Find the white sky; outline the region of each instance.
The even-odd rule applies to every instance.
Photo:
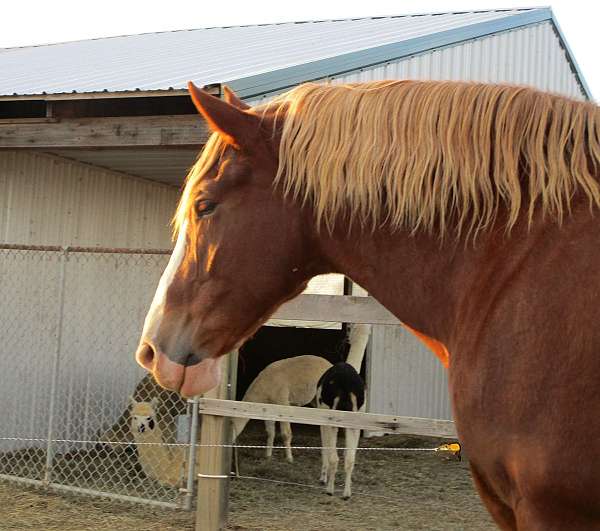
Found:
[[[137,33],[215,26],[239,25],[274,22],[394,15],[402,14],[518,7],[530,7],[515,0],[431,0],[192,0],[94,0],[34,0],[36,1],[3,2],[0,24],[0,47],[20,46]],[[596,100],[600,98],[600,70],[598,53],[600,49],[600,3],[595,0],[548,0]]]

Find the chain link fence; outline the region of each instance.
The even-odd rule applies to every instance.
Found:
[[[2,245],[0,249],[0,419],[0,478],[77,492],[190,509],[193,497],[193,471],[197,426],[191,423],[193,403],[186,403],[176,394],[161,389],[134,361],[133,357],[144,318],[159,278],[168,260],[168,251],[154,251],[45,247]]]

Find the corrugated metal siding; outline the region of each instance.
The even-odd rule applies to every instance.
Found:
[[[441,419],[451,419],[451,413],[447,388],[448,384],[446,372],[434,355],[419,343],[413,335],[400,326],[374,326],[372,336],[370,361],[367,368],[369,393],[368,410],[373,412]]]
[[[55,406],[55,437],[59,439],[94,440],[99,430],[109,428],[126,407],[127,399],[146,372],[136,364],[133,356],[146,313],[159,278],[168,260],[167,255],[143,255],[69,253],[65,269],[64,309],[61,332],[60,367]],[[0,360],[0,437],[44,438],[47,434],[53,364],[58,332],[61,252],[0,250]],[[33,445],[17,441],[0,441],[0,450],[5,451]],[[69,444],[61,446],[60,451],[68,450]]]
[[[146,373],[135,361],[134,355],[145,318],[161,274],[170,258],[164,255],[129,255],[75,254],[69,256],[66,273],[61,361],[57,400],[57,430],[59,438],[92,440],[100,429],[112,425],[126,407],[128,397]]]
[[[48,410],[54,349],[56,344],[57,304],[59,296],[59,253],[55,252],[40,254],[0,250],[0,336],[2,340],[0,344],[0,435],[4,437],[22,437],[37,438],[46,436],[48,428]],[[6,451],[25,446],[14,441],[0,441],[0,451]]]
[[[177,202],[178,192],[177,188],[135,178],[57,157],[26,151],[0,152],[0,241],[5,243],[143,248],[171,248],[169,221]]]
[[[550,21],[461,43],[385,64],[348,73],[342,76],[331,76],[328,81],[335,83],[352,83],[388,79],[413,79],[458,80],[520,84],[532,86],[542,90],[558,93],[566,96],[583,99],[584,94],[561,43]],[[246,101],[251,105],[257,105],[268,101],[274,96],[265,95]]]
[[[189,79],[204,84],[225,82],[374,47],[424,36],[488,21],[502,19],[528,11],[516,9],[339,20],[188,30],[127,36],[0,50],[0,95],[27,94],[135,90],[185,88]]]
[[[359,82],[381,79],[422,79],[445,80],[466,80],[486,82],[504,82],[528,85],[544,90],[579,98],[584,96],[576,77],[572,71],[565,52],[550,22],[545,22],[536,25],[466,42],[424,54],[335,78],[333,82]]]

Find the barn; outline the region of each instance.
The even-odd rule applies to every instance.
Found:
[[[47,439],[90,440],[119,416],[142,374],[132,358],[145,313],[171,248],[169,224],[184,177],[209,133],[189,100],[185,87],[188,79],[220,96],[225,83],[251,104],[259,103],[306,80],[339,83],[384,79],[446,79],[523,84],[581,99],[591,99],[591,94],[550,8],[530,8],[210,28],[107,38],[0,50],[0,280],[0,404],[0,451],[13,451],[23,448],[48,448],[46,462],[61,446],[51,449]],[[380,326],[374,329],[366,364],[369,411],[441,419],[451,419],[444,369],[412,336],[400,327]],[[265,359],[316,351],[335,359],[343,356],[341,324],[271,322],[247,348],[239,370],[240,390],[261,368],[251,363],[257,350]],[[316,279],[309,288],[314,293],[358,293],[362,290],[336,275]],[[1,469],[2,476],[20,475],[32,481],[50,480],[22,467]]]

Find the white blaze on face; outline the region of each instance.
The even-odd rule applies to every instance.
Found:
[[[187,220],[182,223],[179,231],[177,241],[168,263],[161,277],[151,305],[147,315],[145,319],[142,336],[142,341],[147,340],[153,340],[156,336],[163,317],[166,303],[166,297],[168,289],[172,282],[178,269],[182,262],[185,255],[186,247],[186,238]]]

